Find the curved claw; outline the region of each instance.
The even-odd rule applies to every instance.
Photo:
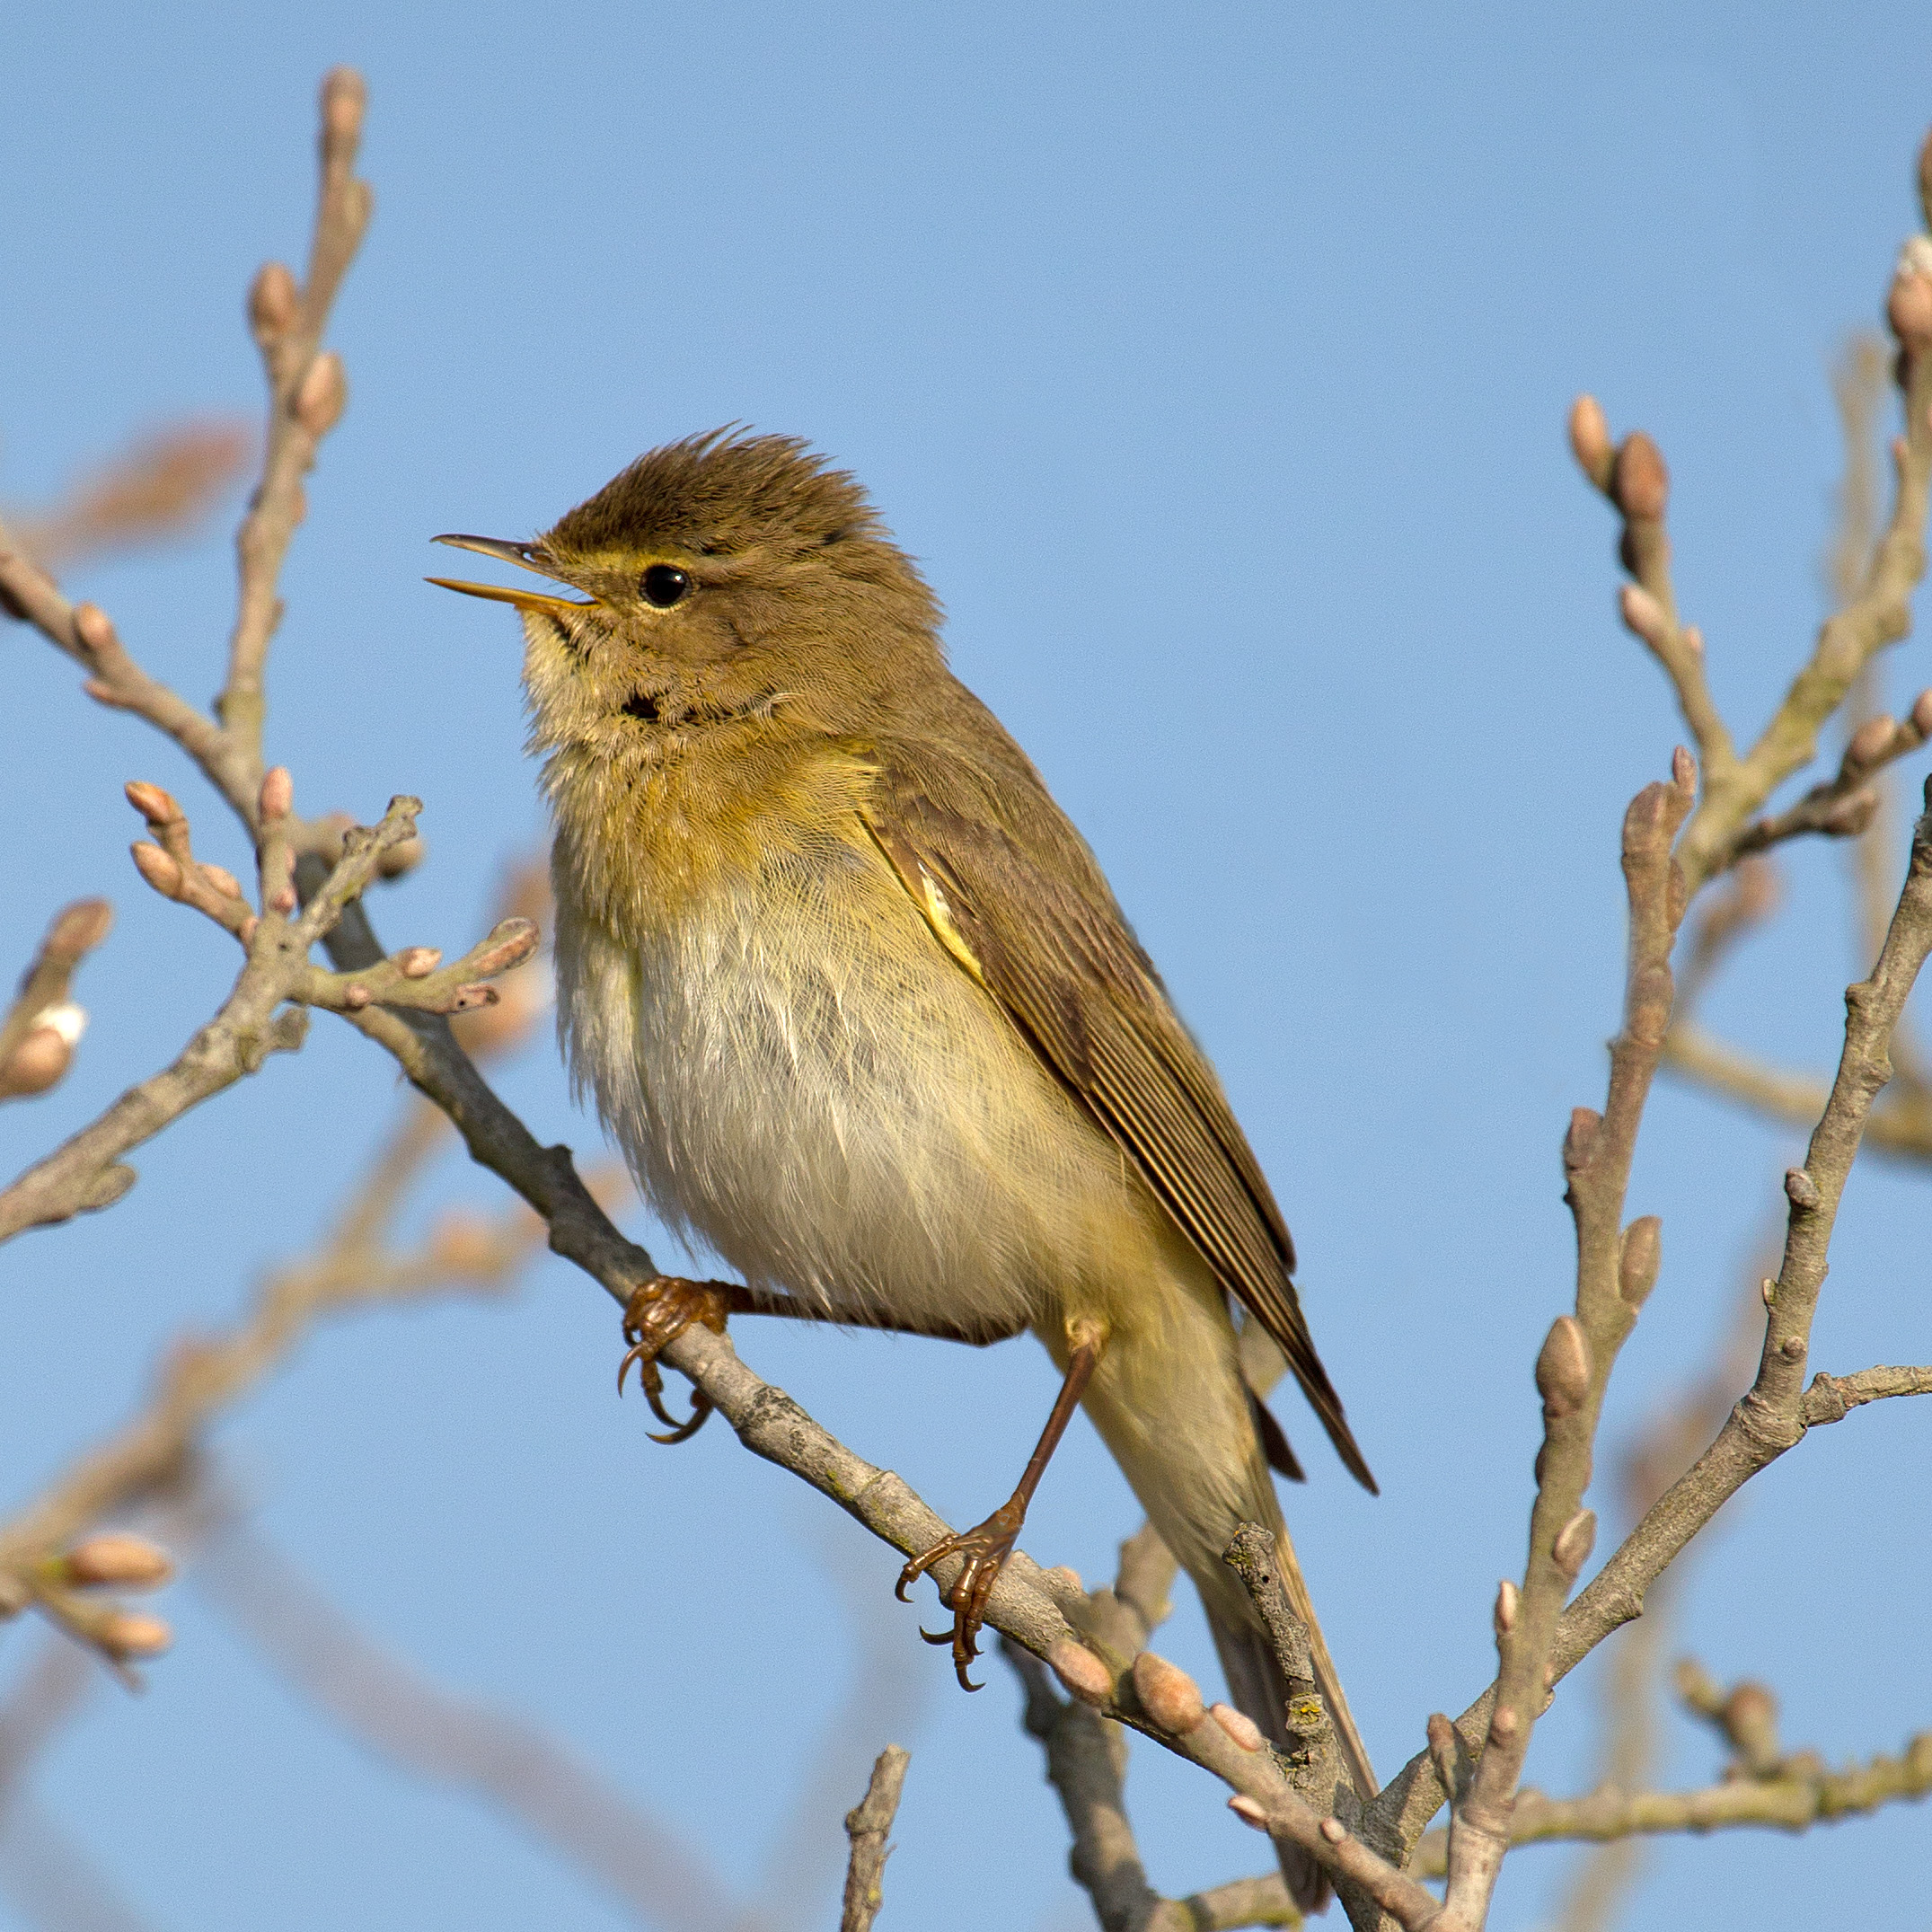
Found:
[[[713,1411],[714,1406],[707,1395],[701,1389],[693,1391],[692,1416],[683,1423],[675,1423],[656,1401],[651,1405],[660,1417],[672,1425],[666,1433],[647,1432],[649,1440],[658,1444],[674,1445],[689,1440],[701,1428]]]
[[[658,1277],[639,1284],[631,1292],[623,1315],[622,1334],[631,1345],[618,1370],[618,1391],[622,1397],[631,1363],[639,1366],[640,1384],[654,1415],[666,1425],[667,1434],[650,1433],[652,1442],[672,1445],[691,1439],[712,1413],[714,1406],[701,1389],[694,1391],[691,1416],[682,1421],[665,1407],[657,1355],[685,1328],[698,1321],[723,1333],[727,1303],[718,1284],[692,1283],[673,1277]]]
[[[923,1626],[920,1626],[917,1632],[922,1640],[934,1646],[949,1645],[954,1642],[957,1626],[938,1633],[928,1631]]]

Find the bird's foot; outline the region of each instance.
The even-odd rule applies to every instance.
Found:
[[[949,1536],[904,1564],[895,1593],[904,1602],[909,1586],[939,1562],[956,1554],[966,1558],[956,1580],[941,1595],[941,1604],[955,1613],[951,1630],[934,1634],[921,1628],[921,1635],[928,1643],[950,1645],[957,1675],[962,1688],[971,1692],[983,1687],[969,1681],[967,1668],[978,1654],[977,1636],[984,1620],[986,1603],[1002,1566],[1014,1548],[1026,1514],[1026,1499],[1018,1494],[979,1526],[963,1534]]]
[[[680,1423],[664,1406],[662,1376],[657,1361],[663,1349],[688,1327],[699,1322],[721,1334],[725,1331],[728,1303],[718,1284],[659,1275],[639,1284],[628,1299],[622,1319],[622,1334],[630,1347],[620,1366],[617,1381],[620,1396],[631,1364],[638,1364],[642,1387],[654,1414],[666,1425],[668,1434],[651,1434],[651,1440],[663,1443],[677,1443],[693,1437],[710,1414],[712,1404],[701,1389],[694,1391],[691,1416]]]

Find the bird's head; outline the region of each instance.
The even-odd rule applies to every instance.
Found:
[[[940,675],[937,604],[912,560],[893,543],[859,484],[791,437],[712,432],[649,452],[532,543],[452,534],[437,538],[547,578],[557,590],[430,578],[440,586],[515,605],[524,618],[526,679],[539,747],[622,750],[640,734],[701,730],[706,725],[765,716],[836,734],[873,729],[898,695]]]

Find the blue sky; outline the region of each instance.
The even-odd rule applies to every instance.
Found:
[[[305,244],[315,81],[342,60],[366,73],[375,223],[338,310],[352,401],[313,481],[272,668],[271,744],[308,800],[373,816],[399,790],[424,797],[430,861],[377,908],[391,943],[463,941],[505,854],[539,837],[509,617],[424,587],[436,531],[533,532],[653,444],[733,419],[806,436],[861,475],[948,605],[954,664],[1017,734],[1085,832],[1227,1083],[1294,1227],[1314,1330],[1385,1492],[1358,1494],[1291,1398],[1279,1407],[1313,1477],[1287,1504],[1360,1720],[1386,1769],[1486,1681],[1494,1579],[1519,1570],[1537,1418],[1529,1364],[1570,1283],[1556,1148],[1569,1107],[1599,1098],[1622,965],[1617,818],[1680,735],[1656,672],[1614,621],[1610,522],[1569,464],[1562,418],[1580,388],[1658,437],[1672,465],[1680,590],[1734,725],[1754,728],[1810,641],[1839,446],[1826,372],[1848,331],[1876,321],[1932,102],[1932,18],[1916,7],[1196,7],[346,6],[41,9],[11,22],[0,264],[0,501],[29,505],[158,420],[259,407],[241,296],[258,262]],[[440,1305],[329,1330],[222,1434],[264,1527],[365,1627],[438,1681],[543,1724],[750,1893],[776,1869],[799,1925],[835,1916],[786,1855],[791,1797],[856,1678],[914,1755],[887,1889],[895,1924],[1080,1925],[1060,1822],[1003,1676],[967,1700],[888,1597],[895,1561],[715,1428],[673,1452],[611,1395],[616,1323],[596,1290],[549,1265],[512,1306]],[[620,1926],[609,1900],[469,1800],[375,1761],[291,1697],[190,1582],[166,1600],[181,1641],[137,1700],[105,1686],[40,1769],[37,1795],[158,1927]],[[1,1255],[0,1483],[20,1499],[133,1404],[158,1345],[232,1312],[251,1273],[309,1239],[392,1104],[390,1067],[345,1029],[318,1022],[312,1042],[140,1157],[142,1186],[112,1213]],[[1699,1568],[1683,1637],[1714,1672],[1774,1682],[1792,1742],[1862,1756],[1931,1721],[1920,1418],[1899,1403],[1819,1434],[1754,1486]],[[66,1088],[0,1120],[10,1169],[175,1049],[226,987],[225,941],[135,883],[122,780],[176,783],[217,857],[239,851],[170,747],[79,699],[71,666],[14,631],[1,869],[18,955],[65,897],[110,892],[120,923],[84,982],[94,1028]],[[739,1337],[753,1364],[958,1522],[1004,1495],[1052,1389],[1043,1354],[757,1329]],[[1612,1392],[1607,1444],[1706,1358],[1794,1142],[1669,1085],[1654,1099],[1630,1206],[1664,1216],[1665,1270]],[[1910,1808],[1798,1840],[1741,1836],[1660,1848],[1639,1911],[1715,1928],[1854,1911],[1873,1928],[1916,1925],[1926,1820]],[[1923,1176],[1874,1166],[1854,1180],[1815,1345],[1820,1367],[1926,1359]],[[1835,852],[1792,856],[1792,909],[1713,1005],[1732,1036],[1793,1063],[1827,1066],[1853,969]],[[231,601],[222,527],[199,543],[83,575],[149,666],[198,700],[214,689]],[[1200,1780],[1141,1750],[1131,1795],[1155,1882],[1185,1892],[1266,1862]],[[1084,1424],[1045,1483],[1026,1544],[1098,1578],[1136,1513]],[[1538,1733],[1532,1781],[1566,1791],[1587,1777],[1592,1708],[1579,1682]],[[543,1043],[506,1077],[537,1132],[595,1146]],[[1497,1926],[1535,1926],[1568,1855],[1528,1852],[1506,1873]],[[1677,1725],[1669,1776],[1702,1782],[1713,1755]],[[490,1204],[491,1183],[450,1162],[435,1197]],[[1918,640],[1888,666],[1895,698],[1932,681]],[[1161,1642],[1212,1672],[1191,1607]],[[856,1774],[816,1820],[834,1852]]]

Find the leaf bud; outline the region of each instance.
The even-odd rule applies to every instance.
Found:
[[[428,976],[440,963],[443,956],[439,948],[427,947],[411,947],[395,955],[395,964],[400,974],[404,979],[418,980]]]
[[[1516,1584],[1508,1578],[1500,1582],[1493,1616],[1495,1630],[1499,1638],[1508,1635],[1514,1629],[1519,1608],[1519,1592]]]
[[[1258,1801],[1245,1794],[1237,1793],[1227,1800],[1228,1808],[1244,1822],[1254,1828],[1264,1831],[1267,1830],[1268,1815],[1265,1808]]]
[[[331,349],[317,354],[304,376],[294,399],[293,409],[297,420],[312,437],[321,438],[339,421],[347,401],[346,378],[340,357]]]
[[[1105,1663],[1091,1651],[1072,1639],[1062,1637],[1050,1647],[1045,1660],[1069,1691],[1087,1703],[1104,1706],[1111,1698],[1114,1681]]]
[[[115,643],[114,627],[106,613],[92,603],[83,602],[73,607],[73,625],[75,638],[84,649],[96,657]]]
[[[1556,1539],[1552,1549],[1552,1557],[1566,1578],[1574,1578],[1588,1557],[1595,1543],[1596,1518],[1593,1510],[1584,1509],[1577,1512],[1566,1524]]]
[[[174,1566],[166,1553],[146,1539],[128,1534],[106,1533],[90,1537],[66,1552],[60,1564],[66,1583],[77,1586],[105,1584],[139,1588],[157,1587],[171,1579]]]
[[[265,823],[285,818],[293,809],[293,786],[291,774],[286,766],[276,766],[266,772],[261,782],[259,802],[260,816]]]
[[[142,781],[129,781],[124,788],[124,793],[129,802],[151,825],[157,827],[181,822],[184,816],[177,801],[164,789]]]
[[[1867,719],[1854,733],[1847,747],[1844,762],[1847,768],[1869,769],[1882,761],[1891,749],[1897,726],[1892,716],[1882,714]]]
[[[1581,1407],[1588,1395],[1592,1372],[1591,1350],[1584,1332],[1574,1315],[1563,1315],[1553,1323],[1536,1363],[1535,1383],[1544,1401],[1546,1415],[1554,1419],[1569,1415]]]
[[[294,327],[299,313],[300,296],[291,269],[277,260],[265,264],[255,278],[248,297],[251,329],[260,342],[279,338]]]
[[[1667,506],[1669,485],[1668,470],[1657,445],[1641,430],[1631,432],[1617,454],[1611,481],[1611,495],[1625,516],[1631,520],[1662,520]]]
[[[182,873],[178,862],[157,845],[144,841],[135,842],[130,848],[131,855],[142,878],[156,891],[172,899],[179,898],[182,886]]]
[[[204,877],[219,895],[229,899],[240,900],[243,895],[241,885],[234,874],[222,866],[204,861],[200,863],[200,869]]]
[[[1615,456],[1604,412],[1595,398],[1586,393],[1576,398],[1568,418],[1568,432],[1572,450],[1585,476],[1601,490],[1607,485]]]
[[[90,1632],[98,1644],[119,1660],[150,1657],[164,1653],[172,1644],[172,1632],[163,1619],[145,1613],[116,1610],[101,1619]]]
[[[1661,1219],[1654,1214],[1636,1219],[1624,1231],[1619,1246],[1619,1288],[1620,1298],[1631,1308],[1640,1308],[1654,1288],[1661,1267]]]
[[[1173,1735],[1186,1735],[1202,1721],[1205,1707],[1198,1686],[1185,1671],[1152,1652],[1143,1651],[1135,1657],[1132,1677],[1144,1711],[1165,1731]]]
[[[1257,1752],[1263,1749],[1263,1735],[1254,1722],[1242,1712],[1224,1703],[1217,1702],[1209,1712],[1226,1734],[1244,1751]]]

